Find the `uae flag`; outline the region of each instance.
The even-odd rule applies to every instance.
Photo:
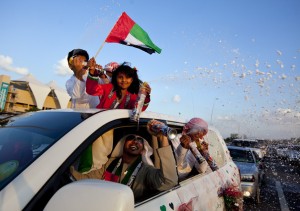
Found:
[[[153,52],[161,53],[161,49],[154,44],[151,40],[148,34],[137,24],[124,12],[122,14],[107,37],[105,41],[105,42],[112,43],[118,43],[138,48],[150,54],[155,53]]]

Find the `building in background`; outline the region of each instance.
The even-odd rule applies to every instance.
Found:
[[[31,75],[30,74],[18,80],[10,80],[10,76],[4,75],[0,75],[0,112],[24,112],[32,110],[44,110],[49,109],[70,108],[70,98],[66,91],[56,85],[54,81],[47,84],[44,84],[40,82]]]

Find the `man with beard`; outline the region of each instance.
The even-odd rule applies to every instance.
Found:
[[[149,156],[152,155],[153,151],[146,140],[140,136],[129,134],[122,138],[117,145],[107,163],[100,169],[94,170],[84,174],[80,173],[75,170],[73,166],[70,168],[71,173],[76,180],[87,179],[100,179],[125,184],[132,188],[136,202],[139,201],[144,194],[155,190],[162,191],[167,190],[177,185],[178,181],[175,159],[173,155],[172,149],[166,136],[159,134],[157,135],[160,145],[157,151],[160,158],[161,165],[160,169],[155,168]]]

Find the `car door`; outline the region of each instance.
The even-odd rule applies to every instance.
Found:
[[[93,143],[99,140],[99,137],[107,142],[111,142],[109,144],[110,151],[105,152],[107,157],[110,157],[113,150],[121,139],[124,136],[128,134],[136,134],[141,136],[145,138],[155,148],[152,143],[156,140],[148,133],[146,126],[148,121],[158,116],[152,116],[148,118],[140,118],[139,123],[130,121],[127,110],[126,112],[120,111],[116,111],[115,113],[122,113],[117,118],[107,115],[110,120],[105,121],[105,118],[98,114],[97,121],[91,120],[80,126],[80,128],[85,128],[92,125],[96,130],[89,135],[87,134],[87,138],[83,140],[78,141],[78,143],[81,143],[69,156],[61,165],[57,170],[54,175],[52,175],[44,186],[39,192],[31,201],[24,210],[41,210],[45,207],[48,202],[60,189],[73,183],[73,179],[70,175],[70,167],[74,166],[78,167],[81,161],[83,155],[86,153]],[[142,203],[152,197],[156,197],[157,194],[164,194],[159,192],[151,192],[142,199],[144,201],[136,202],[136,206],[138,206],[138,203]],[[173,121],[173,128],[182,128],[183,123]],[[155,155],[152,155],[150,159],[152,159],[155,164]],[[98,120],[102,117],[104,124],[100,124],[98,123],[102,120]],[[166,123],[167,120],[155,118]],[[98,127],[93,124],[99,124]],[[72,141],[71,139],[66,141]],[[122,117],[123,113],[125,115]],[[105,194],[102,196],[105,197]]]

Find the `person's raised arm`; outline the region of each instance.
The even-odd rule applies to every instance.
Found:
[[[96,73],[96,65],[97,67],[96,60],[93,58],[91,58],[88,62],[89,73],[87,78],[86,85],[86,92],[90,95],[97,96],[101,96],[103,93],[102,85],[100,84],[98,84],[99,77]]]

